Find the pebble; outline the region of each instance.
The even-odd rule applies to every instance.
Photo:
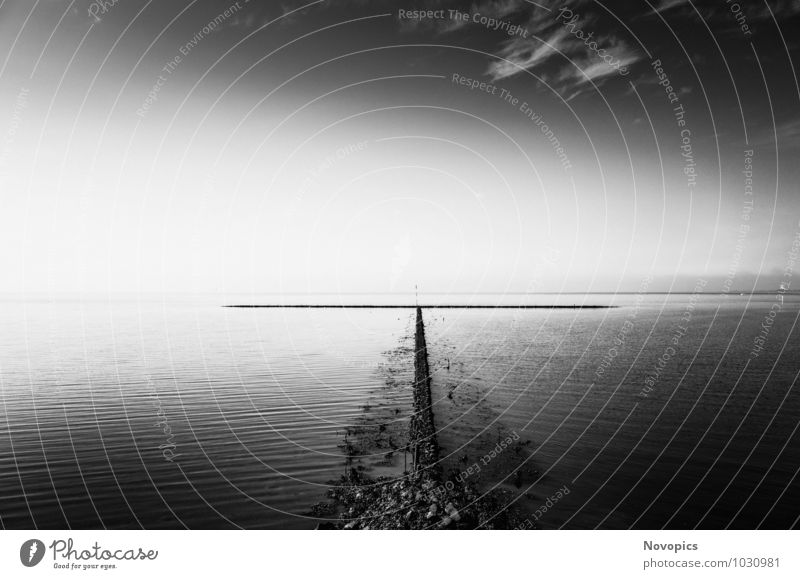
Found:
[[[452,503],[448,502],[445,507],[445,512],[450,516],[448,517],[456,521],[460,521],[460,515],[458,511]]]
[[[426,516],[427,520],[433,517],[437,514],[438,509],[438,505],[435,503],[431,505],[429,510]]]

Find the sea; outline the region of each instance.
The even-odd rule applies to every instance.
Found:
[[[403,439],[412,410],[415,303],[423,306],[436,428],[444,472],[487,493],[503,492],[522,520],[521,529],[794,528],[800,517],[800,389],[796,383],[800,369],[800,296],[789,293],[725,295],[696,292],[691,294],[401,295],[5,296],[0,306],[0,525],[14,529],[193,528],[313,529],[320,521],[312,509],[353,465],[353,441],[372,428],[381,433],[358,462],[369,474],[400,477],[410,466]],[[380,305],[374,308],[230,308],[239,305]]]

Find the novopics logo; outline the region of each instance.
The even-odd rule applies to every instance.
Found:
[[[23,543],[20,549],[20,559],[23,565],[27,567],[33,567],[40,563],[44,556],[46,551],[44,543],[37,539],[30,539]]]

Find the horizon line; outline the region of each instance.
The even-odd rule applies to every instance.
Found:
[[[353,296],[362,295],[401,295],[414,296],[415,292],[342,292],[330,291],[308,292],[209,291],[173,290],[109,291],[95,290],[82,292],[78,291],[60,291],[35,290],[31,291],[0,291],[0,296],[53,295],[141,295],[149,294],[162,295],[168,294],[219,295],[309,296],[322,295],[326,296],[343,295]],[[676,295],[693,294],[693,291],[589,291],[513,292],[496,291],[492,292],[420,292],[419,295],[438,296],[444,295],[463,296],[475,295],[480,296],[488,295],[511,296],[604,295]],[[785,294],[800,294],[800,290],[775,288],[767,290],[752,290],[708,291],[703,293],[707,295],[750,295],[771,294],[778,292]]]

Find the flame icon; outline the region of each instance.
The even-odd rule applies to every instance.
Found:
[[[45,554],[45,546],[43,542],[37,539],[30,539],[23,543],[20,549],[20,559],[23,565],[27,567],[32,567],[38,564],[43,558]]]

